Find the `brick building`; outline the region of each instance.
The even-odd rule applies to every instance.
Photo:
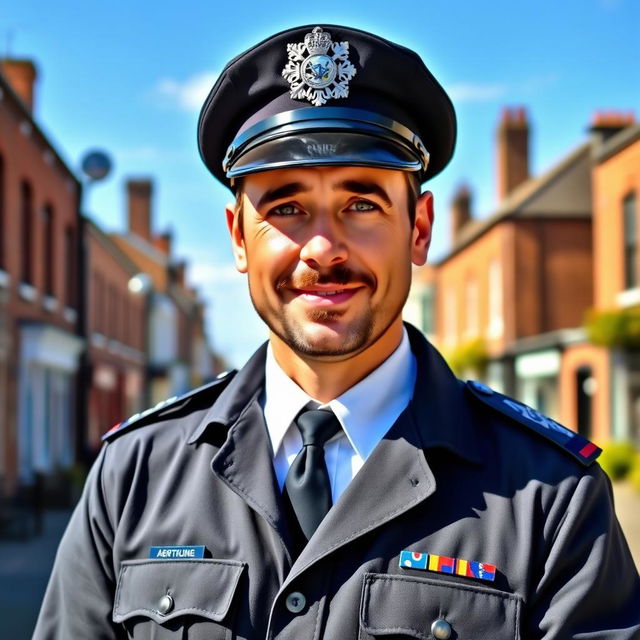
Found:
[[[148,366],[149,400],[152,405],[172,396],[181,394],[211,378],[214,373],[214,360],[205,337],[203,317],[203,304],[196,291],[186,283],[186,263],[175,258],[172,252],[172,236],[170,232],[155,234],[152,224],[152,182],[147,179],[127,181],[128,228],[125,234],[112,234],[111,239],[138,269],[149,277],[152,286],[146,294],[148,319]]]
[[[35,475],[54,476],[74,463],[79,441],[76,420],[76,379],[79,355],[84,345],[77,331],[79,297],[78,282],[80,184],[40,128],[33,115],[36,68],[29,60],[4,59],[0,63],[0,475],[4,481],[4,491],[11,493],[16,485],[32,483]]]
[[[433,338],[462,375],[484,378],[491,386],[512,395],[575,428],[591,433],[591,417],[584,414],[581,426],[572,414],[573,398],[586,378],[585,370],[570,368],[566,355],[575,344],[585,342],[584,314],[593,305],[592,174],[591,144],[583,144],[541,176],[529,176],[529,125],[524,109],[503,111],[497,134],[497,178],[499,205],[495,212],[479,221],[473,217],[470,189],[462,186],[453,200],[451,215],[452,243],[450,251],[434,268],[428,279],[432,282],[430,296],[435,302]]]
[[[89,220],[85,220],[84,233],[86,264],[86,295],[87,325],[86,382],[85,397],[87,402],[86,429],[86,446],[89,451],[95,451],[99,448],[101,435],[120,420],[145,408],[146,343],[147,337],[145,297],[131,291],[130,281],[140,272],[137,267],[98,226]]]
[[[632,440],[640,447],[640,337],[637,324],[640,314],[640,124],[635,123],[632,115],[616,113],[597,113],[592,126],[594,258],[593,278],[594,284],[594,311],[587,322],[587,331],[592,341],[574,345],[565,352],[560,391],[567,397],[565,417],[570,424],[580,424],[584,416],[591,417],[595,427],[594,436],[602,442],[609,439]],[[587,394],[575,392],[576,381],[586,385]]]

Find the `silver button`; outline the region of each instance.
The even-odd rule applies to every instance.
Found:
[[[302,593],[298,592],[292,592],[287,596],[286,601],[286,607],[290,612],[295,614],[299,613],[303,610],[306,605],[306,598]]]
[[[433,622],[431,627],[431,631],[433,635],[436,640],[448,640],[451,636],[452,630],[451,626],[447,621],[442,619],[438,619]]]
[[[168,594],[160,599],[158,606],[158,611],[161,615],[165,615],[171,611],[174,607],[174,602],[172,597]]]

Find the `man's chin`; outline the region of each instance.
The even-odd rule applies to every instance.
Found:
[[[291,348],[298,353],[307,357],[336,359],[342,357],[350,357],[361,351],[366,345],[370,332],[369,327],[349,327],[337,322],[326,323],[316,322],[311,322],[302,327],[283,327],[283,335],[278,336]]]

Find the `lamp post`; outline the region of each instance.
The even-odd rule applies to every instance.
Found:
[[[77,325],[76,329],[79,336],[84,339],[84,348],[80,356],[76,400],[76,459],[89,463],[91,455],[88,450],[87,441],[88,410],[89,392],[92,374],[89,358],[88,305],[88,253],[86,243],[86,219],[83,212],[86,192],[95,184],[103,180],[111,173],[113,166],[111,159],[106,152],[99,150],[90,150],[83,155],[80,167],[84,178],[78,200],[78,240],[76,244],[77,253],[76,257],[77,271],[76,285],[77,311]]]
[[[153,291],[153,283],[151,277],[144,272],[140,272],[131,277],[128,282],[128,289],[133,295],[143,297],[144,355],[143,403],[145,407],[151,406],[151,392],[150,388],[151,378],[150,364],[151,346],[151,298]]]

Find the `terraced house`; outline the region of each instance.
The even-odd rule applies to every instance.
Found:
[[[417,272],[409,309],[412,317],[444,352],[461,376],[481,378],[497,389],[514,396],[600,443],[613,438],[638,437],[634,421],[640,419],[640,362],[627,336],[618,336],[611,345],[598,345],[597,330],[609,321],[593,310],[623,309],[640,304],[637,207],[640,154],[638,127],[631,116],[614,113],[597,114],[590,128],[590,137],[542,174],[536,177],[529,174],[529,123],[525,109],[505,109],[497,129],[497,166],[498,208],[483,219],[473,217],[471,189],[463,186],[454,196],[451,212],[451,247],[447,254],[427,272]]]

